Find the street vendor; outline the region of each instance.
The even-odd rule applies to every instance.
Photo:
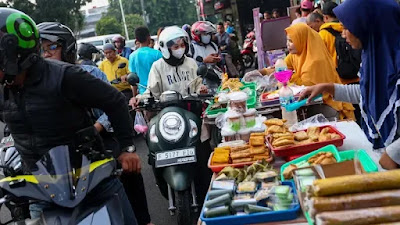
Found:
[[[340,21],[344,26],[344,34],[348,43],[354,48],[363,50],[362,57],[362,64],[360,85],[351,85],[329,84],[319,84],[309,88],[302,94],[302,98],[309,96],[309,101],[315,96],[323,92],[328,93],[334,96],[335,100],[344,101],[360,104],[362,119],[362,128],[375,150],[384,150],[380,160],[381,166],[386,169],[395,169],[399,167],[400,163],[400,129],[398,121],[400,116],[398,108],[400,105],[400,93],[398,89],[400,82],[400,7],[394,0],[349,0],[334,9],[334,12]]]
[[[295,71],[290,81],[298,85],[312,86],[321,83],[334,83],[341,84],[341,81],[329,54],[320,36],[305,24],[301,23],[291,26],[286,29],[288,41],[287,46],[290,54],[286,57],[285,61],[287,64],[288,68]],[[348,103],[338,102],[333,100],[332,95],[325,94],[323,98],[325,105],[319,106],[312,106],[309,110],[310,115],[319,113],[323,113],[328,118],[335,117],[341,119],[355,119],[354,112],[354,107]]]

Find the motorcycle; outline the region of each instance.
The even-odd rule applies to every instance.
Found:
[[[140,103],[137,109],[156,113],[156,116],[151,119],[148,125],[149,128],[146,137],[149,153],[148,163],[152,166],[153,171],[156,181],[161,193],[169,202],[169,209],[171,216],[176,215],[178,225],[192,225],[196,218],[194,214],[198,212],[198,204],[196,198],[196,190],[194,180],[196,161],[197,163],[197,148],[200,143],[201,125],[201,115],[204,101],[210,99],[213,95],[202,95],[182,97],[180,93],[173,91],[165,91],[157,101],[150,93],[150,98]],[[131,74],[128,78],[128,82],[132,85],[139,85],[139,79],[136,74]],[[207,73],[208,68],[200,67],[200,70]],[[190,93],[190,84],[187,91]]]
[[[71,152],[67,146],[58,146],[51,149],[31,168],[29,173],[26,168],[22,169],[22,160],[18,152],[14,146],[13,136],[9,136],[2,139],[0,143],[0,168],[2,168],[5,178],[0,180],[0,208],[3,204],[10,210],[12,219],[4,224],[27,225],[42,225],[46,224],[69,225],[122,224],[124,224],[122,210],[119,204],[119,199],[117,195],[105,200],[100,200],[97,205],[90,205],[85,203],[85,197],[103,180],[118,174],[115,169],[115,162],[108,152],[105,156],[103,152],[83,148],[77,149],[76,153],[82,154],[82,159],[80,164],[70,161]],[[30,219],[29,212],[29,206],[36,203],[36,206],[44,206],[40,218]],[[81,165],[76,167],[71,165]]]
[[[242,58],[244,66],[247,69],[252,67],[255,61],[256,52],[256,48],[255,42],[256,40],[255,33],[254,31],[250,31],[246,36],[241,53]]]

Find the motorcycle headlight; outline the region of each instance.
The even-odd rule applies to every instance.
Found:
[[[185,130],[185,122],[182,116],[175,112],[168,112],[163,115],[160,119],[159,124],[159,129],[161,134],[164,139],[168,141],[175,142],[179,140],[183,135]]]
[[[154,143],[158,143],[158,140],[159,142],[157,135],[156,137],[155,126],[154,124],[150,129],[149,136],[150,141]]]
[[[197,125],[193,120],[189,120],[190,124],[189,137],[191,138],[195,137],[198,133],[198,129]]]

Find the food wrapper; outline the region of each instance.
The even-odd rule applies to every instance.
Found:
[[[316,225],[357,225],[374,224],[378,224],[394,222],[400,221],[400,206],[389,206],[387,207],[370,208],[364,209],[352,210],[329,212],[325,212],[321,213],[316,216]]]
[[[314,218],[318,214],[322,212],[335,211],[340,211],[344,210],[357,209],[388,206],[396,205],[400,205],[400,190],[386,190],[384,191],[378,191],[366,193],[362,193],[342,195],[329,197],[312,197],[307,203],[309,210],[310,216]]]
[[[374,191],[381,190],[396,189],[400,188],[400,170],[398,169],[396,170],[359,175],[355,175],[336,177],[324,179],[315,180],[312,187],[312,194],[315,196],[326,196],[342,194],[357,193]]]

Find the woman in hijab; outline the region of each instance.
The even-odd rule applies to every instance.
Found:
[[[328,51],[319,34],[303,23],[300,23],[286,28],[286,31],[288,39],[287,46],[290,53],[285,60],[289,68],[295,71],[290,81],[300,86],[301,85],[310,86],[322,83],[341,83],[339,76],[337,73]],[[322,113],[329,118],[338,117],[341,119],[355,119],[354,114],[354,109],[352,105],[348,103],[333,101],[332,95],[326,93],[323,98],[324,102],[327,106],[322,107],[317,105],[308,111],[315,111],[315,113]]]
[[[347,0],[342,4],[335,8],[334,12],[345,28],[344,34],[348,43],[354,48],[358,48],[363,50],[362,57],[362,64],[360,81],[360,85],[345,85],[321,84],[309,88],[303,93],[302,97],[310,95],[309,99],[323,92],[327,92],[333,94],[336,100],[352,102],[360,104],[362,119],[362,128],[375,149],[383,149],[386,151],[381,155],[380,163],[384,169],[394,169],[399,167],[400,163],[400,125],[399,127],[400,85],[400,6],[393,0]]]

